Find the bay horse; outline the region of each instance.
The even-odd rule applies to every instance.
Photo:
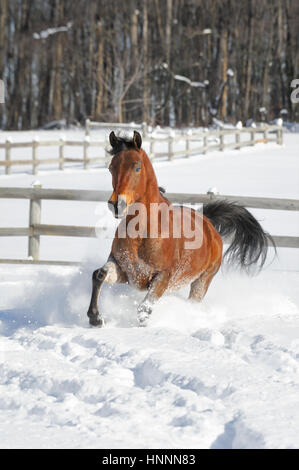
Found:
[[[92,292],[88,315],[90,324],[94,326],[104,326],[103,318],[98,309],[98,298],[103,283],[127,283],[139,289],[147,291],[143,300],[137,309],[137,318],[141,327],[146,325],[154,305],[164,293],[190,285],[189,299],[200,302],[204,297],[213,278],[219,269],[223,259],[223,236],[232,236],[232,241],[225,255],[230,261],[245,269],[258,264],[262,267],[266,259],[269,235],[264,231],[259,223],[247,209],[242,206],[222,200],[208,203],[203,208],[203,213],[188,207],[172,205],[159,188],[153,167],[148,156],[142,148],[142,139],[140,134],[134,130],[133,138],[120,137],[111,132],[109,138],[112,158],[109,168],[112,175],[113,192],[107,204],[115,217],[121,219],[113,240],[110,254],[106,263],[101,268],[94,271],[92,277]],[[193,227],[193,242],[197,235],[201,240],[196,248],[185,245],[191,239],[183,233],[175,237],[173,231],[178,217],[184,222],[188,221]],[[127,231],[134,218],[135,212],[130,213],[130,208],[137,204],[144,209],[138,217],[138,235],[130,236]],[[169,209],[169,229],[166,236],[161,217],[161,205]],[[155,217],[156,227],[155,236],[149,236],[150,230]]]

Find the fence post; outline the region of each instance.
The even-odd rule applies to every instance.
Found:
[[[83,146],[83,165],[84,169],[88,169],[88,162],[89,164],[88,157],[88,151],[90,140],[90,138],[87,134],[84,139]]]
[[[170,136],[168,142],[168,160],[171,161],[173,160],[173,142],[174,140],[172,136]]]
[[[34,228],[36,224],[40,224],[41,220],[41,200],[34,197],[34,196],[30,199],[29,218],[29,228],[31,229],[31,233],[28,240],[28,257],[32,258],[34,262],[35,261],[39,260],[40,236],[34,234]],[[42,188],[42,186],[38,181],[32,184],[33,190]]]
[[[211,187],[213,188],[209,188],[207,192],[207,193],[209,196],[211,200],[215,198],[216,195],[219,195],[219,192],[216,187]]]
[[[142,132],[143,139],[144,138],[146,138],[148,133],[147,124],[146,122],[143,122],[141,126]]]
[[[104,164],[106,168],[108,168],[111,160],[111,156],[108,150],[105,147],[104,151],[105,149],[105,155]]]
[[[90,119],[86,119],[85,124],[85,134],[86,136],[90,136]]]
[[[186,157],[190,157],[190,143],[189,136],[190,135],[186,134]]]
[[[155,156],[154,151],[154,147],[155,141],[151,136],[150,141],[150,160],[153,160]]]
[[[282,145],[283,145],[283,131],[281,126],[278,130],[277,128],[277,144]]]
[[[267,143],[268,139],[268,129],[266,128],[265,127],[263,132],[264,136],[264,140],[265,142],[263,143]]]
[[[37,159],[37,154],[39,142],[39,137],[37,136],[35,136],[32,142],[32,157],[33,163],[32,174],[36,175],[37,173],[37,168],[38,164]]]
[[[255,144],[255,129],[253,128],[250,129],[251,136],[250,141],[251,139],[251,145],[254,146]]]
[[[224,136],[222,132],[224,131],[220,130],[219,130],[220,146],[220,151],[224,151]]]
[[[206,155],[208,150],[208,140],[207,135],[204,135],[203,138],[203,154]]]
[[[236,144],[235,148],[240,150],[240,131],[238,130],[236,130],[235,139]]]
[[[63,136],[60,137],[59,155],[59,170],[64,170],[64,157],[65,141],[65,137]]]
[[[11,174],[11,163],[10,165],[11,159],[11,149],[12,139],[9,137],[7,137],[5,144],[5,159],[6,163],[5,170],[5,174],[7,175]]]

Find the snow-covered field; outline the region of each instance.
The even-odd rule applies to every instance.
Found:
[[[90,329],[86,315],[90,294],[92,271],[104,262],[109,252],[111,239],[79,239],[43,237],[40,256],[44,259],[82,260],[81,268],[0,265],[0,425],[1,447],[50,448],[295,448],[299,448],[299,308],[298,273],[299,249],[279,249],[277,259],[271,264],[272,252],[267,266],[259,276],[251,277],[225,269],[216,276],[202,304],[193,304],[186,300],[187,290],[163,297],[155,309],[147,328],[137,328],[136,307],[143,295],[127,286],[104,286],[101,299],[101,308],[106,320],[106,328]],[[286,134],[283,148],[271,143],[235,151],[217,152],[172,162],[160,162],[155,165],[159,183],[169,191],[202,193],[215,186],[221,194],[299,198],[299,134]],[[114,226],[114,222],[104,204],[43,201],[42,223]],[[107,169],[43,171],[37,177],[45,188],[111,189],[111,178]],[[299,235],[299,213],[254,210],[254,214],[271,234]],[[0,200],[2,226],[27,226],[28,201]],[[26,257],[27,239],[1,238],[0,258]],[[21,172],[0,177],[0,186],[29,186],[37,178]]]

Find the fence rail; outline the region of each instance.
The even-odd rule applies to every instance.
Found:
[[[60,139],[43,141],[36,138],[29,142],[13,142],[11,138],[7,138],[5,142],[0,144],[0,149],[4,149],[4,159],[0,161],[0,167],[5,167],[5,174],[11,174],[11,170],[12,166],[28,165],[32,166],[32,174],[37,174],[40,165],[57,163],[60,170],[64,169],[66,163],[80,163],[84,169],[88,169],[91,165],[100,163],[104,166],[108,165],[111,157],[106,150],[107,143],[103,141],[92,141],[90,138],[90,128],[123,129],[140,129],[143,133],[143,142],[147,144],[149,148],[149,156],[151,160],[162,158],[166,158],[171,161],[176,157],[188,157],[199,154],[205,154],[210,151],[215,150],[235,149],[239,150],[243,147],[248,146],[252,146],[258,143],[276,142],[278,144],[282,145],[283,141],[283,131],[281,126],[273,126],[255,127],[240,129],[233,128],[229,129],[210,130],[197,132],[190,135],[187,133],[179,135],[171,135],[161,138],[155,137],[148,133],[146,124],[140,125],[135,125],[107,123],[97,123],[89,122],[86,128],[86,134],[83,140],[69,140],[61,137]],[[31,148],[31,159],[16,159],[12,158],[12,149]],[[42,147],[57,147],[58,151],[58,156],[49,158],[39,158],[39,149]],[[68,147],[82,147],[82,157],[66,157],[65,150]],[[103,149],[103,155],[98,157],[90,157],[89,153],[89,149],[95,147]],[[184,149],[175,150],[175,144],[184,141]],[[243,134],[250,134],[250,140],[242,141],[240,137]],[[157,151],[157,147],[166,144],[167,151]],[[227,136],[235,136],[233,141],[227,141]],[[192,148],[191,144],[198,142],[198,146]]]
[[[0,190],[0,199],[26,199],[30,201],[29,210],[29,220],[28,227],[4,227],[0,228],[0,237],[28,237],[28,255],[27,259],[0,259],[0,263],[43,264],[74,265],[80,264],[79,262],[55,261],[40,260],[40,236],[96,237],[95,227],[89,226],[82,226],[41,224],[42,200],[73,201],[83,201],[106,202],[111,194],[109,191],[100,191],[57,189],[45,189],[40,187],[26,188],[16,188],[2,187]],[[185,204],[204,204],[213,200],[226,200],[232,202],[237,202],[249,208],[294,211],[299,211],[299,200],[291,199],[265,198],[209,194],[193,194],[167,193],[167,197],[172,203]],[[275,242],[278,247],[299,248],[299,237],[289,236],[273,236]],[[101,229],[105,232],[105,226]],[[97,226],[97,234],[99,229]]]

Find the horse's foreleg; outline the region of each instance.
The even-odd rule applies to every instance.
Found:
[[[140,326],[146,326],[148,320],[152,312],[152,307],[157,301],[164,293],[167,289],[169,282],[170,276],[168,272],[161,272],[154,277],[152,281],[147,294],[144,299],[138,307],[137,312],[137,316]]]
[[[103,318],[100,314],[98,308],[98,299],[102,285],[105,282],[111,283],[111,284],[123,282],[127,282],[125,274],[121,270],[115,261],[110,258],[105,265],[101,268],[94,271],[92,277],[92,292],[90,305],[87,314],[89,318],[89,323],[94,326],[103,326],[104,323]]]

